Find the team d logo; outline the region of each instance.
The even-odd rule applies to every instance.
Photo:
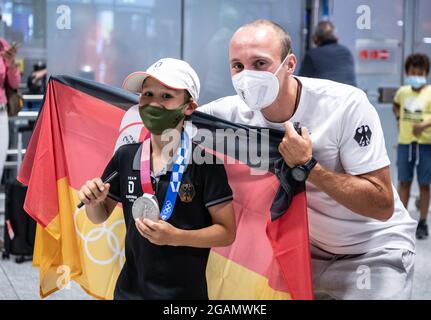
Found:
[[[195,189],[193,185],[194,184],[190,184],[182,183],[179,190],[179,196],[182,202],[184,202],[188,203],[192,201],[195,195]]]
[[[354,137],[355,141],[360,145],[358,146],[364,147],[368,146],[370,144],[371,140],[372,133],[368,125],[362,125],[362,126],[356,129],[356,132]]]

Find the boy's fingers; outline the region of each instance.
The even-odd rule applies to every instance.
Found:
[[[78,193],[78,194],[80,201],[81,201],[85,204],[89,204],[90,201],[89,200],[85,195],[83,192],[83,191],[80,190]]]
[[[135,223],[138,229],[144,237],[148,238],[152,238],[151,229],[147,228],[143,222],[141,220],[137,219],[136,218]]]
[[[106,195],[109,193],[110,185],[111,184],[108,183],[104,184],[104,187],[103,194]]]
[[[142,220],[142,223],[148,228],[153,231],[155,231],[160,228],[157,227],[159,227],[158,224],[149,219],[146,218]]]
[[[96,199],[96,197],[95,196],[87,186],[84,186],[82,189],[83,192],[86,197],[91,201]]]
[[[145,225],[140,219],[136,219],[135,221],[140,230],[144,232],[144,234],[147,229],[148,229]]]
[[[94,181],[89,181],[88,186],[89,188],[95,196],[97,198],[101,197],[102,194],[97,185]]]
[[[145,235],[142,231],[140,227],[136,221],[135,223],[136,227],[141,236],[146,237]]]
[[[103,192],[105,188],[103,181],[99,178],[97,178],[93,180],[96,185],[101,193],[102,192]]]

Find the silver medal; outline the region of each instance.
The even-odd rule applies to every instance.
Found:
[[[132,207],[132,214],[135,219],[142,219],[147,218],[153,221],[159,221],[160,212],[158,204],[157,199],[154,195],[148,194],[144,194],[144,195],[135,200]]]

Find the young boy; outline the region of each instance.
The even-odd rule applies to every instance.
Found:
[[[108,218],[118,202],[122,202],[127,231],[125,246],[126,262],[120,274],[115,288],[114,299],[208,299],[206,279],[206,265],[211,247],[227,246],[234,241],[236,228],[232,201],[232,191],[229,186],[224,166],[220,164],[197,164],[191,159],[184,169],[184,160],[196,146],[187,143],[187,132],[183,129],[184,117],[192,114],[197,107],[200,83],[197,74],[186,62],[174,59],[161,59],[143,72],[135,72],[128,76],[123,85],[128,90],[140,93],[140,114],[145,127],[152,133],[142,143],[125,145],[119,148],[107,166],[101,178],[95,178],[84,184],[79,192],[79,198],[86,206],[87,217],[94,223],[102,223]],[[101,182],[116,170],[118,174],[109,184]],[[169,134],[174,140],[163,139],[163,134]],[[147,217],[135,218],[145,213]],[[180,182],[180,188],[172,187]]]
[[[430,195],[431,171],[431,88],[427,83],[430,66],[429,58],[423,54],[412,54],[407,59],[405,64],[406,80],[406,85],[401,87],[397,92],[394,99],[394,105],[393,109],[399,124],[399,140],[397,161],[398,167],[399,192],[401,200],[407,209],[414,169],[416,166],[420,193],[420,220],[417,227],[416,236],[419,240],[428,237],[428,227],[426,221],[429,207]]]

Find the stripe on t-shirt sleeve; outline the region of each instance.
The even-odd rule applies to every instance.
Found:
[[[205,207],[208,208],[215,205],[228,201],[233,199],[233,196],[231,195],[224,197],[214,200],[211,201],[205,204]]]

